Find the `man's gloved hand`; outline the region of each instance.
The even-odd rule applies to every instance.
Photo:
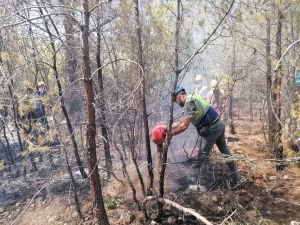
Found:
[[[166,137],[167,130],[167,126],[164,124],[156,124],[152,129],[150,132],[150,135],[152,140],[155,144],[159,145],[163,143]]]

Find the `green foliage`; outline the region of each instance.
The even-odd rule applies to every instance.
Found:
[[[107,196],[105,200],[105,206],[109,209],[115,209],[119,207],[123,202],[123,199],[121,197],[113,196]]]
[[[27,113],[32,111],[33,109],[34,111],[34,104],[33,106],[34,102],[33,97],[26,94],[24,97],[19,100],[19,104],[18,111],[19,115],[22,116],[26,115]]]

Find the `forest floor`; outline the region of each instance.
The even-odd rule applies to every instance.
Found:
[[[165,197],[187,208],[191,208],[214,224],[288,224],[292,221],[300,221],[300,169],[295,164],[289,163],[284,171],[276,173],[275,162],[271,160],[273,157],[265,143],[261,125],[253,122],[238,120],[236,124],[237,134],[233,135],[227,134],[231,150],[238,159],[239,172],[243,177],[244,182],[241,186],[232,188],[223,184],[206,193],[191,190],[187,187],[195,181],[193,166],[183,163],[170,163],[167,167],[165,183]],[[12,180],[6,179],[0,185],[0,224],[37,225],[74,225],[78,224],[87,225],[92,225],[96,223],[92,216],[92,205],[88,192],[88,181],[80,183],[79,197],[84,218],[80,219],[76,213],[69,182],[61,178],[59,182],[52,182],[52,178],[48,176],[30,183],[30,178],[21,178]],[[111,224],[157,224],[152,220],[145,222],[144,213],[136,210],[132,200],[131,190],[115,180],[103,186],[103,191],[108,208],[116,208],[106,210]],[[167,204],[164,209],[165,216],[161,224],[202,224],[193,216],[183,213]],[[177,162],[186,161],[186,151],[178,150],[172,153]],[[156,211],[156,204],[149,202],[147,206],[147,212],[153,219]],[[44,185],[48,186],[44,189],[40,189],[39,181]],[[21,185],[16,193],[12,191],[17,185]],[[135,180],[135,187],[139,186],[139,182]],[[216,150],[212,155],[219,155]],[[55,173],[60,173],[59,167]],[[138,199],[142,199],[139,194]]]

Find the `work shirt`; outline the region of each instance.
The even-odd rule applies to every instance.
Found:
[[[208,126],[217,119],[219,115],[218,114],[214,109],[212,106],[209,106],[207,110],[197,123],[194,124],[194,126],[199,127]],[[194,101],[187,101],[184,106],[184,115],[192,117],[197,111],[198,110]]]

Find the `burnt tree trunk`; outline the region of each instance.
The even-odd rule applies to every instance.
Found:
[[[270,18],[266,17],[266,23],[267,21],[266,28],[267,37],[266,40],[266,66],[267,68],[266,72],[267,90],[267,98],[268,118],[268,125],[269,131],[268,135],[269,143],[272,144],[273,137],[275,133],[274,125],[275,121],[275,118],[272,112],[272,105],[273,95],[271,95],[272,90],[272,74],[271,55],[271,29]]]
[[[228,97],[229,106],[228,107],[228,116],[230,124],[229,125],[230,129],[230,133],[232,134],[236,134],[235,128],[234,126],[233,111],[233,98],[231,93]]]
[[[98,74],[98,82],[99,90],[100,116],[100,125],[101,131],[103,138],[102,137],[104,147],[105,159],[105,163],[106,163],[105,167],[108,172],[108,176],[110,176],[110,172],[108,171],[112,171],[113,167],[112,162],[110,150],[109,140],[107,128],[106,111],[104,92],[103,77],[103,73],[101,61],[101,40],[100,13],[100,9],[97,18],[97,47],[96,58]]]
[[[228,83],[228,87],[230,91],[230,92],[228,95],[229,106],[228,107],[228,113],[230,132],[232,134],[236,134],[236,133],[234,125],[233,108],[233,90],[234,86],[230,87],[229,82]],[[233,56],[231,66],[231,74],[232,80],[236,75],[236,70],[235,72],[236,62],[236,39],[237,38],[233,37],[233,43],[232,54]]]
[[[89,50],[89,25],[90,19],[89,4],[89,0],[82,0],[84,22],[82,28],[82,38],[83,44],[82,48],[83,54],[83,67],[84,83],[86,102],[87,126],[87,160],[89,172],[90,185],[93,197],[94,204],[93,205],[94,212],[97,219],[97,223],[103,225],[108,225],[109,223],[106,211],[104,205],[101,186],[100,178],[98,169],[98,165],[96,151],[96,144],[95,137],[96,139],[95,106],[93,88],[93,83],[91,75],[91,70]]]
[[[142,80],[141,89],[141,96],[142,112],[144,127],[145,144],[147,156],[149,183],[148,187],[147,188],[147,193],[148,195],[152,195],[153,189],[153,182],[154,176],[153,171],[153,167],[150,142],[149,129],[147,110],[146,103],[146,83],[144,71],[144,62],[143,55],[142,38],[141,40],[142,32],[140,20],[139,4],[139,0],[135,0],[135,7],[136,27],[137,27],[136,32],[138,43],[138,62],[140,66],[139,70],[140,76]]]
[[[165,173],[167,162],[167,156],[168,150],[170,143],[172,137],[171,137],[170,133],[173,122],[174,103],[175,99],[175,95],[174,92],[171,96],[170,102],[169,121],[167,134],[166,139],[166,143],[163,145],[157,146],[158,150],[157,151],[161,151],[162,153],[162,159],[159,161],[161,162],[158,169],[159,175],[159,197],[163,198],[164,196],[164,183]],[[180,49],[179,47],[180,41],[180,37],[181,15],[181,0],[177,0],[177,10],[176,19],[175,40],[175,47],[174,51],[175,59],[175,78],[174,82],[173,91],[175,91],[178,80],[178,78],[181,72],[179,68],[179,54]],[[162,218],[163,214],[163,204],[160,202],[158,202],[158,219]]]
[[[276,165],[276,170],[279,171],[284,170],[284,166],[282,162],[283,156],[284,158],[283,152],[282,135],[281,131],[282,129],[280,121],[276,120],[275,121],[275,128],[276,134],[274,137],[274,150],[276,159],[280,159],[279,160]],[[282,68],[281,64],[280,64],[277,71],[275,71],[275,78],[274,87],[272,91],[274,92],[275,99],[274,100],[275,108],[275,112],[277,119],[281,119],[281,98],[282,76]],[[281,43],[282,29],[282,25],[283,15],[280,9],[278,7],[277,13],[278,19],[277,23],[276,44],[276,57],[278,61],[281,57]]]

